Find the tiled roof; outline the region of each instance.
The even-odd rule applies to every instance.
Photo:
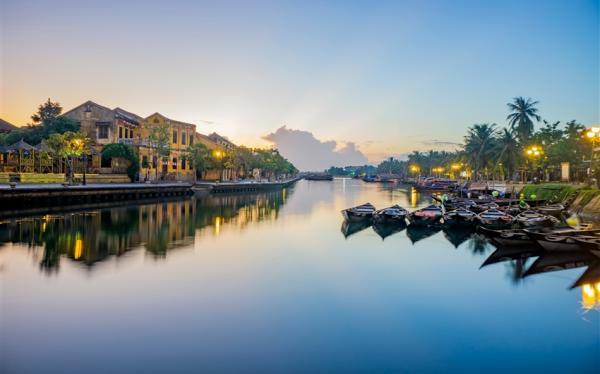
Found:
[[[16,126],[2,119],[0,119],[0,131],[11,131],[17,128]]]

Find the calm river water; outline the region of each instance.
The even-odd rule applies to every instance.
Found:
[[[291,188],[273,193],[198,198],[75,211],[0,221],[0,373],[234,372],[288,372],[509,371],[598,372],[600,365],[599,291],[569,288],[588,267],[598,266],[587,259],[570,259],[579,268],[551,272],[539,263],[543,256],[509,260],[482,238],[469,232],[406,230],[393,233],[366,227],[342,227],[341,209],[366,202],[382,207],[398,203],[410,210],[430,203],[428,198],[411,191],[410,187],[389,187],[338,178],[332,182],[302,181]],[[527,271],[540,274],[521,277]]]

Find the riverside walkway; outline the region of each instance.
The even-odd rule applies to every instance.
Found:
[[[121,184],[94,184],[65,186],[61,184],[32,184],[0,185],[0,210],[7,209],[13,209],[21,207],[92,203],[112,201],[181,196],[192,194],[190,183],[159,183],[153,184],[133,183]]]

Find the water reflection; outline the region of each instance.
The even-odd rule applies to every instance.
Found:
[[[218,236],[224,227],[244,228],[252,222],[277,219],[279,209],[285,202],[288,190],[267,193],[220,196],[208,196],[197,199],[186,199],[68,213],[13,219],[0,222],[0,242],[26,244],[33,252],[41,249],[43,253],[39,264],[41,269],[48,273],[56,272],[60,266],[60,261],[63,256],[91,268],[95,264],[111,256],[118,257],[133,249],[143,248],[155,258],[164,258],[169,250],[188,246],[194,243],[196,229],[213,228],[209,231]]]

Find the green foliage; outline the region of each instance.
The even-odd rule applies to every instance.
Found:
[[[31,118],[35,125],[36,124],[45,123],[46,121],[54,119],[58,117],[62,113],[62,109],[61,105],[57,102],[52,102],[49,97],[47,101],[39,106],[37,112],[32,115]]]
[[[549,183],[544,184],[527,184],[521,192],[528,198],[532,195],[535,195],[537,199],[548,200],[554,202],[562,202],[574,192],[578,190],[577,188],[569,184]]]
[[[381,174],[402,174],[406,173],[407,162],[398,160],[397,159],[389,158],[391,159],[385,160],[378,165],[376,171]]]
[[[201,172],[211,168],[216,167],[211,153],[207,146],[201,143],[195,143],[189,147],[187,152],[187,156],[190,161],[192,165],[196,170]]]
[[[535,106],[540,102],[531,100],[531,98],[515,97],[512,102],[507,104],[508,107],[511,113],[507,117],[507,119],[510,129],[515,132],[521,144],[527,143],[534,131],[534,126],[532,118],[539,122],[541,118],[538,114],[538,110]]]
[[[371,175],[377,173],[377,167],[370,165],[365,165],[361,166],[357,166],[335,167],[331,167],[325,172],[334,176],[352,176]]]
[[[11,131],[0,138],[0,144],[9,145],[14,143],[22,139],[29,144],[34,145],[39,144],[42,140],[47,138],[53,134],[60,134],[68,131],[73,132],[79,132],[79,125],[70,119],[65,117],[46,118],[41,125],[30,125]]]
[[[61,134],[57,133],[50,135],[45,141],[46,145],[51,149],[53,153],[62,157],[73,156],[81,156],[84,152],[88,150],[91,140],[82,134],[68,131]]]
[[[131,180],[131,181],[135,181],[136,176],[139,171],[139,162],[138,157],[134,150],[131,146],[124,144],[108,144],[103,147],[102,152],[102,159],[108,159],[116,157],[124,158],[131,163],[127,169],[127,174]]]
[[[148,127],[149,133],[148,140],[156,155],[160,159],[169,157],[171,150],[170,143],[171,145],[171,133],[170,126],[165,123],[158,125],[153,125]]]

